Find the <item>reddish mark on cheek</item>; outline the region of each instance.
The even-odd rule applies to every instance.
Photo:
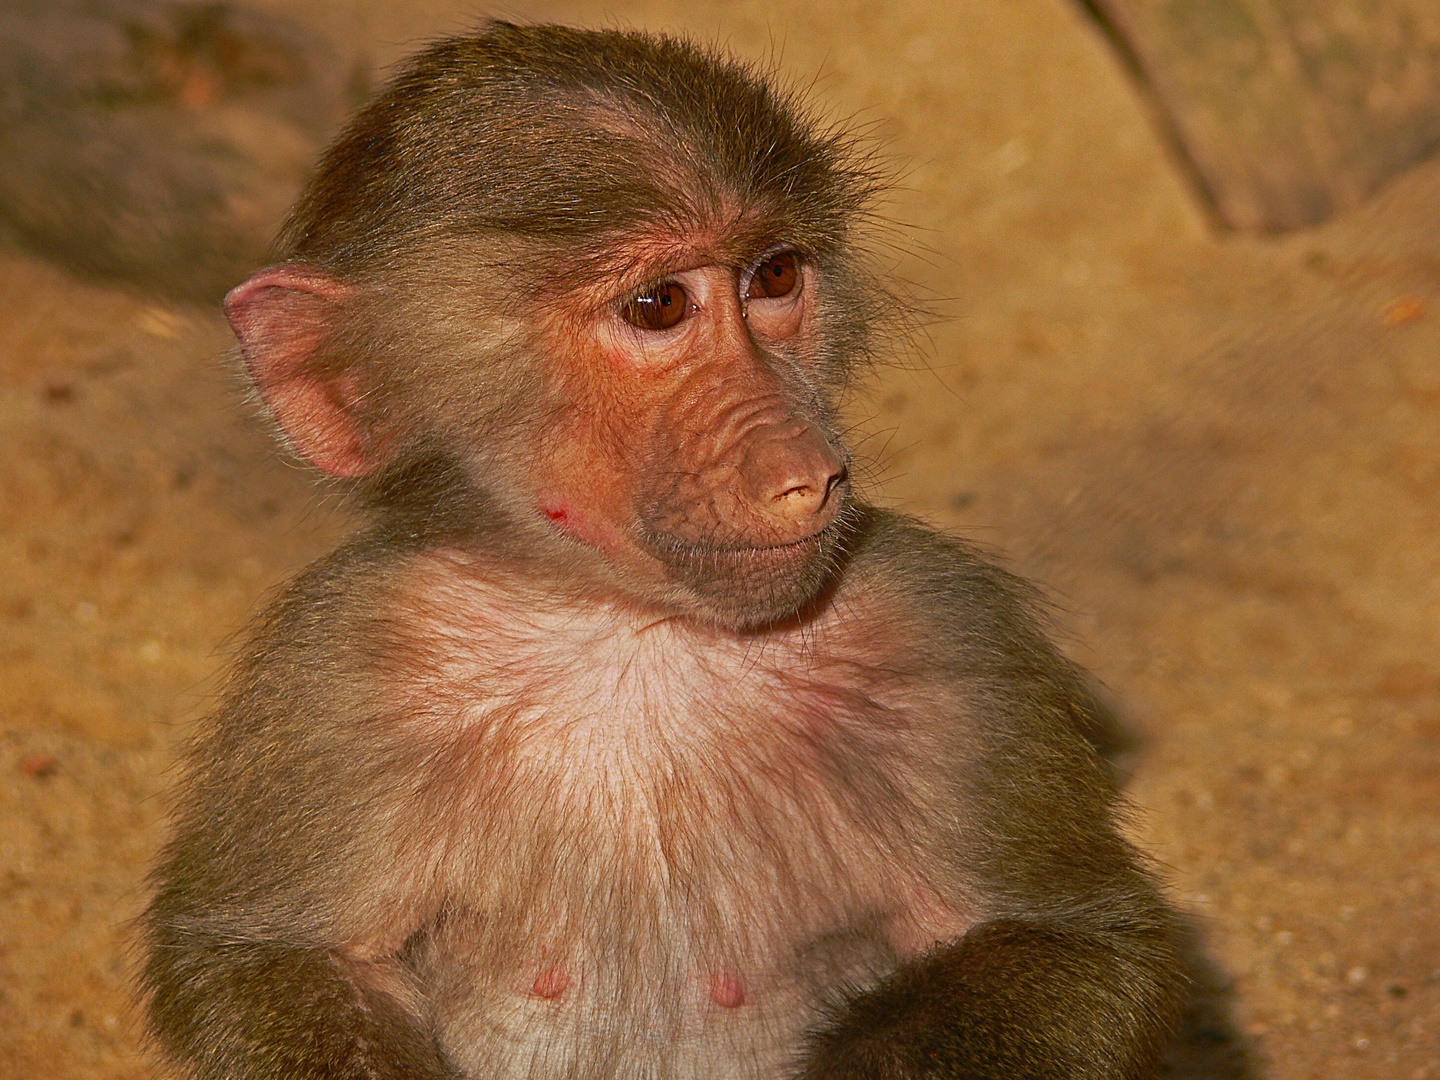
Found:
[[[723,972],[712,979],[710,987],[710,993],[713,1001],[718,1005],[724,1008],[736,1008],[744,1004],[746,997],[744,987],[733,973]]]
[[[562,969],[558,967],[551,967],[542,971],[536,978],[532,987],[532,992],[536,997],[547,1000],[551,1000],[557,998],[570,986],[571,980],[568,974]]]
[[[599,513],[587,513],[564,498],[542,497],[539,502],[539,509],[550,522],[571,537],[591,546],[608,550],[618,545],[618,537]]]
[[[580,532],[584,524],[584,518],[569,501],[561,497],[542,497],[539,507],[547,519],[565,531],[572,534]]]

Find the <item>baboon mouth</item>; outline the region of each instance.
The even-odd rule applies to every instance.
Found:
[[[831,546],[823,530],[808,537],[778,545],[739,547],[723,547],[694,553],[691,558],[698,559],[709,571],[728,572],[752,581],[782,577],[803,571],[822,557],[825,549]]]
[[[716,550],[721,554],[736,557],[760,559],[799,553],[819,547],[823,542],[826,529],[821,529],[805,537],[772,545],[752,545],[722,546]]]
[[[736,544],[693,541],[667,533],[657,532],[646,535],[646,546],[664,562],[671,565],[696,563],[713,566],[749,565],[758,568],[769,565],[779,568],[786,564],[805,560],[833,545],[838,532],[838,521],[833,521],[824,527],[804,537],[775,544]]]
[[[651,550],[665,565],[668,578],[691,591],[702,603],[705,610],[725,624],[737,627],[756,627],[793,617],[815,599],[833,575],[846,531],[837,519],[818,531],[796,540],[770,545],[695,543],[672,535],[654,534],[646,538],[654,545]]]

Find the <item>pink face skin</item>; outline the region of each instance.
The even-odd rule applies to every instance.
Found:
[[[574,404],[567,419],[545,433],[540,459],[536,508],[553,526],[646,578],[663,578],[664,568],[636,542],[636,506],[651,485],[667,482],[645,474],[646,448],[685,417],[685,430],[717,430],[709,446],[696,443],[695,457],[670,454],[665,467],[697,474],[727,463],[727,433],[764,423],[794,422],[781,385],[771,369],[772,357],[807,352],[819,275],[798,252],[778,247],[741,268],[709,262],[672,272],[596,304],[576,336],[573,322],[553,331],[551,355],[580,358],[563,373],[565,397]],[[765,509],[753,537],[737,527],[742,544],[759,548],[786,545],[823,529],[834,516]],[[732,477],[723,481],[732,489],[744,483]],[[727,490],[715,493],[718,501],[731,497]]]

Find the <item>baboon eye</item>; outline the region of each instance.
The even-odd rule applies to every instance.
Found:
[[[746,295],[746,299],[775,298],[789,295],[795,288],[799,279],[799,266],[796,252],[781,252],[770,257],[759,265],[751,278]]]
[[[685,315],[688,303],[688,297],[683,287],[677,283],[669,282],[658,286],[631,299],[622,307],[622,317],[630,324],[640,329],[651,330],[667,329],[677,324]]]

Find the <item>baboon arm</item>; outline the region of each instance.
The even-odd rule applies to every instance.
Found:
[[[169,934],[152,951],[146,974],[151,993],[152,1024],[160,1041],[176,1060],[188,1062],[193,1080],[453,1080],[458,1076],[446,1063],[437,1042],[421,1020],[340,954],[326,948],[228,940],[189,931]]]
[[[1146,1076],[1160,1042],[1173,1020],[1178,992],[1170,928],[1157,926],[1152,934],[1130,934],[1118,939],[1040,922],[1000,920],[978,925],[957,942],[897,971],[873,989],[848,1001],[829,1026],[814,1035],[799,1080],[1130,1080]]]

